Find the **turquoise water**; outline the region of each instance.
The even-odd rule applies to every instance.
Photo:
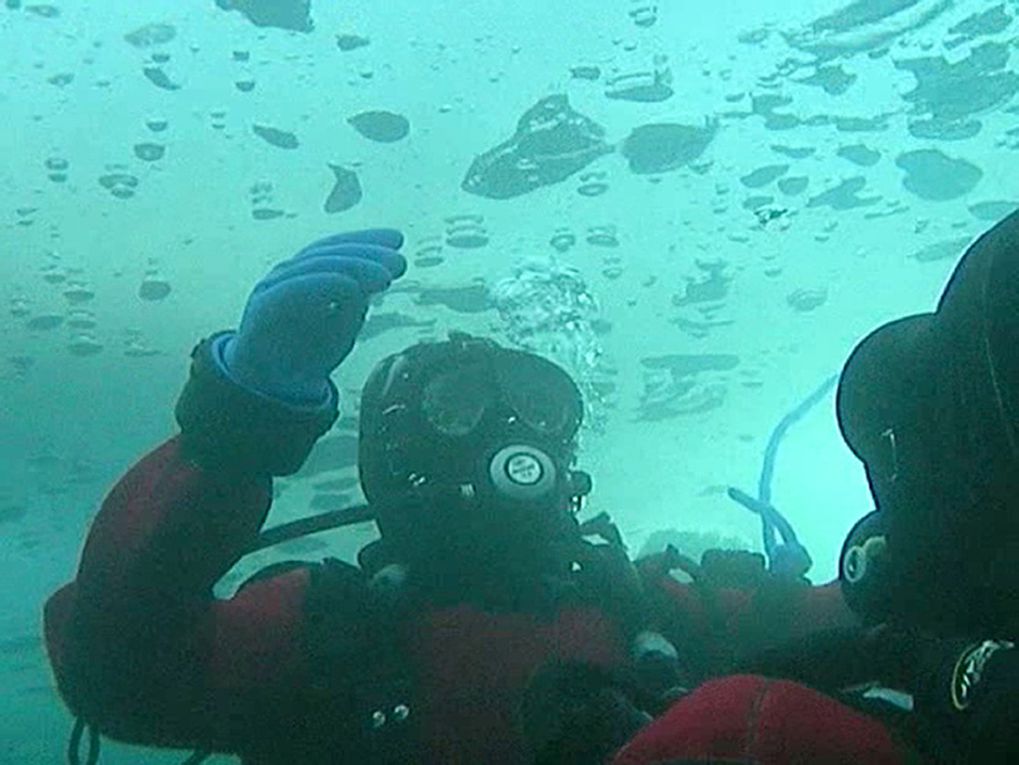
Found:
[[[406,231],[412,270],[374,309],[361,343],[337,375],[347,413],[355,411],[359,385],[375,360],[412,342],[462,328],[552,356],[576,375],[589,401],[580,462],[596,479],[588,512],[610,511],[635,551],[655,532],[672,529],[757,547],[755,519],[724,496],[729,484],[753,491],[772,427],[839,368],[857,339],[887,318],[931,308],[966,242],[1014,207],[1017,191],[1009,163],[1016,147],[1015,3],[929,0],[669,3],[581,0],[564,3],[429,2],[331,3],[250,2],[230,12],[211,2],[7,2],[0,10],[0,251],[0,531],[0,763],[59,762],[70,722],[53,691],[38,636],[41,602],[73,574],[85,529],[107,489],[133,461],[173,432],[172,408],[196,339],[236,323],[249,289],[271,265],[322,234],[377,224]],[[813,580],[831,579],[842,536],[871,505],[861,469],[840,441],[830,395],[789,429],[778,456],[771,495],[814,555]],[[340,422],[299,475],[282,482],[271,523],[357,500],[349,428]],[[222,585],[279,556],[349,555],[371,538],[372,528],[354,527],[246,560]],[[180,757],[108,745],[106,763],[177,762]],[[280,18],[260,17],[263,5],[275,6]]]

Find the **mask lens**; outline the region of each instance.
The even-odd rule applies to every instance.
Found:
[[[458,437],[471,433],[478,425],[492,402],[493,386],[485,366],[478,362],[439,375],[425,386],[422,396],[422,411],[429,423],[442,434]]]
[[[537,432],[556,437],[571,438],[579,426],[582,416],[582,409],[579,392],[573,382],[560,368],[548,361],[534,356],[514,353],[501,359],[497,365],[500,388],[510,405],[525,424]]]

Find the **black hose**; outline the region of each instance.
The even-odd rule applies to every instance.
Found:
[[[81,739],[87,728],[89,736],[88,749],[84,765],[96,765],[99,759],[101,746],[99,733],[96,728],[87,724],[82,717],[77,717],[69,741],[67,753],[67,760],[70,765],[82,765],[80,754]]]
[[[249,554],[290,540],[320,532],[374,520],[375,514],[369,505],[359,504],[277,525],[262,532],[244,554]]]

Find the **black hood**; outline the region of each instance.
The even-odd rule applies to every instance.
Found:
[[[843,370],[837,398],[838,423],[847,443],[864,464],[877,507],[885,515],[897,610],[908,618],[952,628],[987,627],[1019,593],[1019,579],[1012,561],[1019,553],[1019,461],[1016,448],[1016,412],[1019,393],[1019,213],[1013,213],[975,241],[965,253],[953,273],[935,311],[889,322],[867,336],[852,352]]]

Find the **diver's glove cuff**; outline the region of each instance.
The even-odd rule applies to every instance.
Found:
[[[328,396],[321,404],[301,406],[255,392],[233,381],[216,358],[218,344],[228,333],[222,332],[202,341],[193,349],[189,378],[176,405],[175,415],[182,432],[181,438],[185,457],[207,469],[278,476],[290,475],[300,469],[317,440],[331,428],[338,416],[338,392],[332,382],[328,380]]]

